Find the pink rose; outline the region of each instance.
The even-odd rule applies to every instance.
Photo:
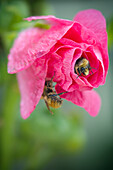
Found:
[[[18,80],[21,93],[21,114],[23,118],[27,118],[35,108],[39,101],[42,95],[46,78],[52,78],[55,72],[54,80],[57,84],[56,85],[56,90],[58,93],[66,91],[69,92],[60,96],[72,102],[77,105],[81,106],[93,116],[97,115],[99,111],[101,102],[100,98],[96,92],[91,90],[96,87],[105,83],[106,76],[108,69],[108,62],[107,39],[106,26],[105,19],[99,11],[95,10],[86,10],[78,13],[75,17],[73,21],[55,18],[54,16],[40,16],[30,17],[25,20],[29,21],[34,20],[43,19],[52,26],[47,30],[36,28],[30,28],[20,33],[13,46],[8,57],[8,73],[17,73]],[[89,62],[91,69],[88,75],[78,75],[74,68],[77,62],[81,57],[85,58]]]

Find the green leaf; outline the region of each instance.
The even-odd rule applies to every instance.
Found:
[[[50,25],[37,22],[34,24],[34,27],[36,27],[44,29],[50,29]]]

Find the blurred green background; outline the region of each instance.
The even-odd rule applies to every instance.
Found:
[[[49,0],[22,0],[1,0],[0,3],[0,169],[3,170],[56,170],[69,170],[82,170],[105,169],[113,169],[113,92],[112,88],[113,80],[113,57],[113,1],[108,0],[92,1],[87,0],[63,1],[59,0],[55,1]],[[70,102],[64,101],[62,108],[53,110],[54,114],[53,116],[49,113],[45,105],[44,101],[41,100],[35,110],[27,120],[23,120],[20,115],[20,95],[16,78],[16,75],[7,75],[7,56],[15,38],[16,38],[19,32],[32,25],[22,20],[24,18],[33,15],[54,15],[60,18],[72,19],[77,12],[88,8],[92,8],[100,10],[107,20],[107,29],[109,41],[109,50],[110,62],[109,73],[105,85],[97,89],[102,99],[102,105],[101,110],[98,116],[94,118],[89,116],[83,109],[76,106]]]

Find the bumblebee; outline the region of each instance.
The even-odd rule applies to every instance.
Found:
[[[74,72],[78,75],[77,79],[80,75],[81,77],[81,73],[82,74],[86,76],[90,74],[90,69],[93,74],[92,69],[89,62],[86,58],[80,57],[82,58],[79,58],[76,62],[74,68]],[[94,67],[94,69],[95,69],[95,68]]]
[[[53,82],[52,79],[53,81],[53,77],[51,80],[47,81],[45,81],[45,84],[43,93],[41,99],[44,99],[45,102],[47,107],[51,114],[53,114],[53,113],[50,109],[50,107],[54,108],[58,108],[62,106],[63,101],[59,96],[65,93],[65,92],[57,94],[55,90],[54,92],[53,86]]]

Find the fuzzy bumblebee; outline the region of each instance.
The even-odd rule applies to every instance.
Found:
[[[52,79],[53,81],[53,77],[51,80],[47,81],[45,81],[45,84],[43,93],[41,99],[44,99],[45,102],[47,107],[51,114],[53,114],[53,113],[50,109],[50,107],[54,108],[58,108],[62,106],[63,101],[59,96],[65,93],[65,92],[57,94],[55,90],[53,88],[53,83]]]
[[[89,72],[91,69],[91,67],[88,60],[85,58],[82,57],[78,59],[75,64],[74,68],[74,72],[79,76],[83,73],[83,75],[87,76],[88,74],[89,76]]]

